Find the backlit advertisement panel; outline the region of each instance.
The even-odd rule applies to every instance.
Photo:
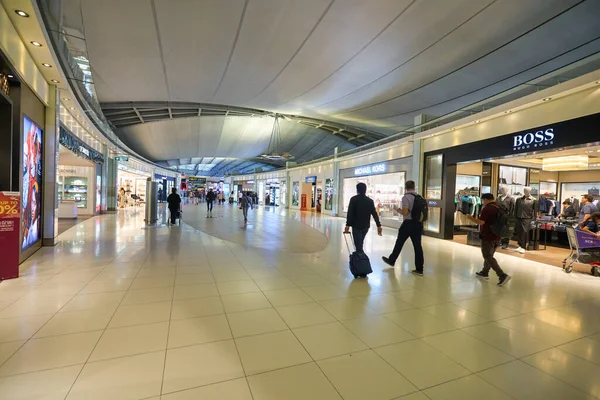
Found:
[[[42,206],[41,202],[42,196],[42,147],[43,133],[39,126],[34,123],[28,118],[24,116],[23,131],[23,171],[21,213],[21,249],[24,250],[41,239],[41,214]]]

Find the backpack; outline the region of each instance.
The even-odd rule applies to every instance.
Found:
[[[503,237],[507,232],[508,218],[508,210],[506,206],[502,204],[496,203],[489,203],[498,209],[498,214],[495,220],[490,227],[490,231],[495,235],[499,237]]]
[[[421,196],[415,193],[407,193],[414,196],[414,202],[413,207],[411,211],[411,219],[422,223],[428,220],[428,208],[427,201]]]

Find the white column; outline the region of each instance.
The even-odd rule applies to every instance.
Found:
[[[42,246],[52,246],[56,245],[56,238],[58,234],[58,186],[57,182],[58,174],[59,135],[60,129],[59,98],[60,99],[58,87],[51,85],[49,92],[49,104],[45,111],[45,128],[43,145],[44,149],[43,170],[43,221]]]

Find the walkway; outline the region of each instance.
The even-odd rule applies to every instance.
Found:
[[[215,218],[206,219],[204,207],[186,206],[182,227],[144,228],[142,210],[130,210],[90,219],[66,231],[55,248],[45,248],[24,264],[22,278],[0,283],[0,398],[14,400],[118,400],[122,399],[183,400],[304,400],[549,399],[600,399],[600,280],[581,274],[564,274],[560,269],[504,255],[498,259],[515,278],[504,288],[497,287],[495,277],[486,283],[472,278],[482,261],[477,249],[446,241],[426,239],[426,277],[411,276],[412,248],[407,248],[398,267],[386,270],[378,259],[393,247],[394,231],[386,229],[382,238],[369,234],[366,245],[376,271],[366,280],[353,280],[347,270],[347,254],[341,236],[343,220],[290,212],[285,216],[261,208],[251,213],[249,226],[242,226],[237,208],[215,207]],[[193,225],[213,234],[197,231]]]

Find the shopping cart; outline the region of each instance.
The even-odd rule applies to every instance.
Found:
[[[573,264],[582,264],[591,267],[590,273],[594,276],[600,276],[600,239],[594,235],[583,231],[577,230],[572,227],[567,227],[566,230],[570,248],[570,254],[563,261],[563,270],[567,273],[571,273],[573,269]]]

